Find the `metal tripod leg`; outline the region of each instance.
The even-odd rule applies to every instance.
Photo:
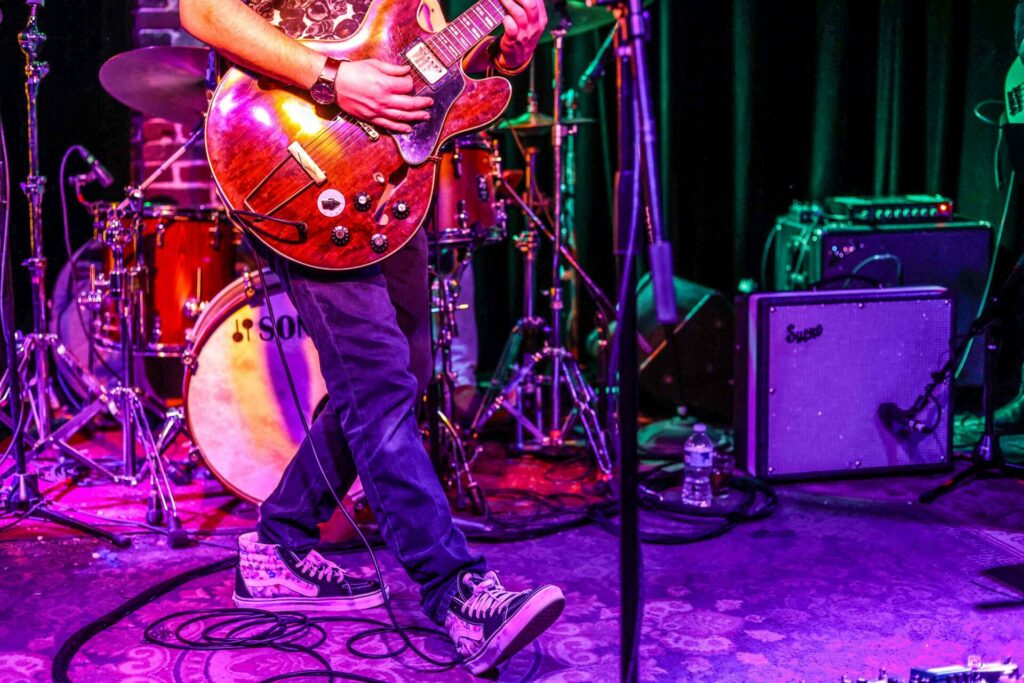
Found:
[[[158,525],[166,523],[170,545],[175,548],[182,547],[188,543],[188,536],[182,527],[171,485],[162,454],[148,422],[145,408],[136,391],[128,389],[120,389],[125,395],[126,414],[124,416],[126,430],[132,424],[142,448],[145,462],[138,474],[138,479],[148,473],[151,486],[150,507],[147,513],[147,521],[151,524]]]

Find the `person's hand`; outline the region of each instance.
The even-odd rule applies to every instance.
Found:
[[[335,82],[336,100],[339,107],[356,118],[399,133],[411,132],[411,124],[431,118],[427,109],[433,102],[432,98],[412,95],[413,83],[409,65],[396,65],[376,59],[341,62]]]
[[[499,0],[509,14],[503,19],[505,32],[500,40],[501,66],[509,70],[514,70],[525,64],[532,55],[547,26],[547,15],[544,0]]]

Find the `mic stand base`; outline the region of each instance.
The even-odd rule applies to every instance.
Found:
[[[994,399],[995,365],[999,349],[998,332],[994,329],[996,322],[990,322],[983,327],[985,344],[985,362],[983,392],[984,431],[973,449],[971,459],[972,465],[948,479],[938,486],[919,495],[919,503],[929,504],[963,484],[978,478],[1024,478],[1024,466],[1016,466],[1006,462],[995,427],[995,406]]]

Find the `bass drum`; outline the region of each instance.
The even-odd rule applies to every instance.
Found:
[[[306,434],[291,393],[276,341],[281,340],[287,365],[293,376],[304,416],[310,422],[327,392],[314,345],[277,277],[266,270],[262,279],[258,273],[249,273],[230,284],[209,302],[190,334],[184,359],[186,368],[183,389],[185,417],[193,439],[211,472],[230,490],[243,499],[259,504],[272,492]],[[267,303],[268,295],[277,321],[273,326]],[[269,291],[263,291],[264,280]]]

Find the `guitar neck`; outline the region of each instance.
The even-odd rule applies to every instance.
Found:
[[[507,12],[498,0],[480,0],[450,23],[443,29],[432,36],[428,43],[433,52],[449,67],[458,62],[477,44],[500,24]]]

